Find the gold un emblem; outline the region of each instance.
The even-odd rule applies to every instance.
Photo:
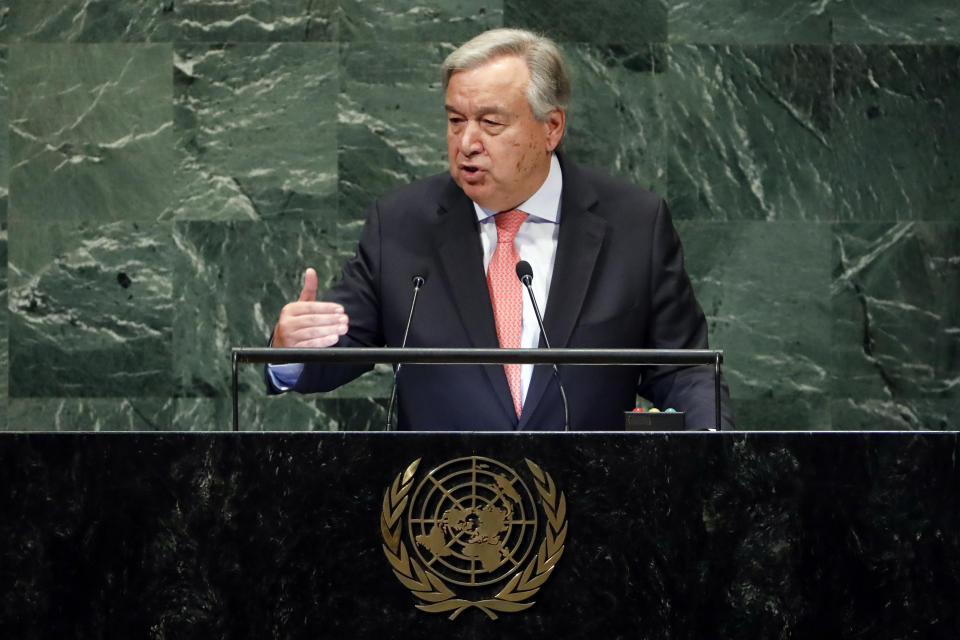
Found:
[[[421,458],[414,461],[394,479],[392,486],[385,492],[381,520],[384,552],[398,580],[420,601],[416,608],[431,613],[450,613],[450,620],[474,606],[495,620],[498,612],[518,612],[533,606],[532,598],[551,574],[563,552],[567,531],[565,498],[548,474],[532,461],[525,460],[536,488],[537,501],[522,477],[512,468],[488,457],[471,456],[447,461],[431,471],[418,483],[414,483]]]

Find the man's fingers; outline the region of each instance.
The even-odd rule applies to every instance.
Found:
[[[304,275],[304,282],[298,301],[304,302],[309,301],[315,301],[318,284],[318,279],[316,271],[312,268],[307,268]]]
[[[315,326],[307,327],[294,331],[290,335],[290,346],[297,348],[328,347],[337,343],[341,335],[345,334],[347,330],[346,325],[338,325],[336,326]]]
[[[336,303],[328,302],[299,301],[286,304],[282,312],[286,315],[293,316],[320,315],[343,316],[345,311],[342,306]]]
[[[325,333],[335,332],[340,333],[339,329],[342,328],[344,334],[348,325],[348,320],[347,316],[340,314],[308,314],[302,315],[291,316],[284,324],[290,333],[314,328]]]
[[[300,348],[330,346],[337,343],[340,336],[346,334],[349,328],[347,315],[341,314],[322,314],[292,315],[282,314],[281,319],[275,330],[273,342],[273,346]],[[289,306],[316,303],[291,303]]]
[[[323,338],[318,338],[305,341],[296,344],[296,348],[321,348],[330,347],[336,344],[339,339],[339,335],[335,335],[331,336],[327,336]]]

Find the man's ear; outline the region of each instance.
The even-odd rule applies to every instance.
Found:
[[[548,113],[543,123],[546,130],[547,138],[547,150],[552,152],[559,144],[564,132],[565,126],[565,111],[561,109],[556,109]]]

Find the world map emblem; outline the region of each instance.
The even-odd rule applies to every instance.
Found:
[[[496,620],[498,612],[519,612],[535,604],[532,599],[552,573],[563,552],[567,531],[565,498],[551,478],[535,463],[527,459],[527,478],[505,464],[487,457],[473,456],[445,461],[418,480],[417,473],[421,458],[411,463],[385,492],[381,520],[384,552],[398,580],[420,601],[416,608],[429,613],[449,613],[451,620],[473,606]]]

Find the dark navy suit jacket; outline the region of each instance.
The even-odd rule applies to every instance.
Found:
[[[644,189],[561,159],[563,182],[558,246],[544,324],[553,348],[707,348],[707,326],[684,268],[680,244],[664,201]],[[336,346],[400,346],[409,309],[413,274],[426,275],[406,344],[410,347],[498,347],[484,269],[477,219],[472,202],[446,173],[405,186],[373,204],[355,255],[344,266],[341,279],[321,299],[341,303],[350,319],[349,331]],[[517,419],[502,366],[452,365],[404,365],[398,379],[398,422],[399,429],[563,429],[563,405],[549,366],[535,367],[521,417]],[[714,427],[714,385],[711,367],[603,367],[574,365],[559,367],[569,402],[571,429],[623,429],[623,411],[633,409],[637,391],[660,408],[672,407],[687,412],[687,428]],[[302,392],[325,391],[343,384],[371,367],[333,367],[308,364],[294,389]],[[724,384],[724,428],[731,428],[728,395]]]

